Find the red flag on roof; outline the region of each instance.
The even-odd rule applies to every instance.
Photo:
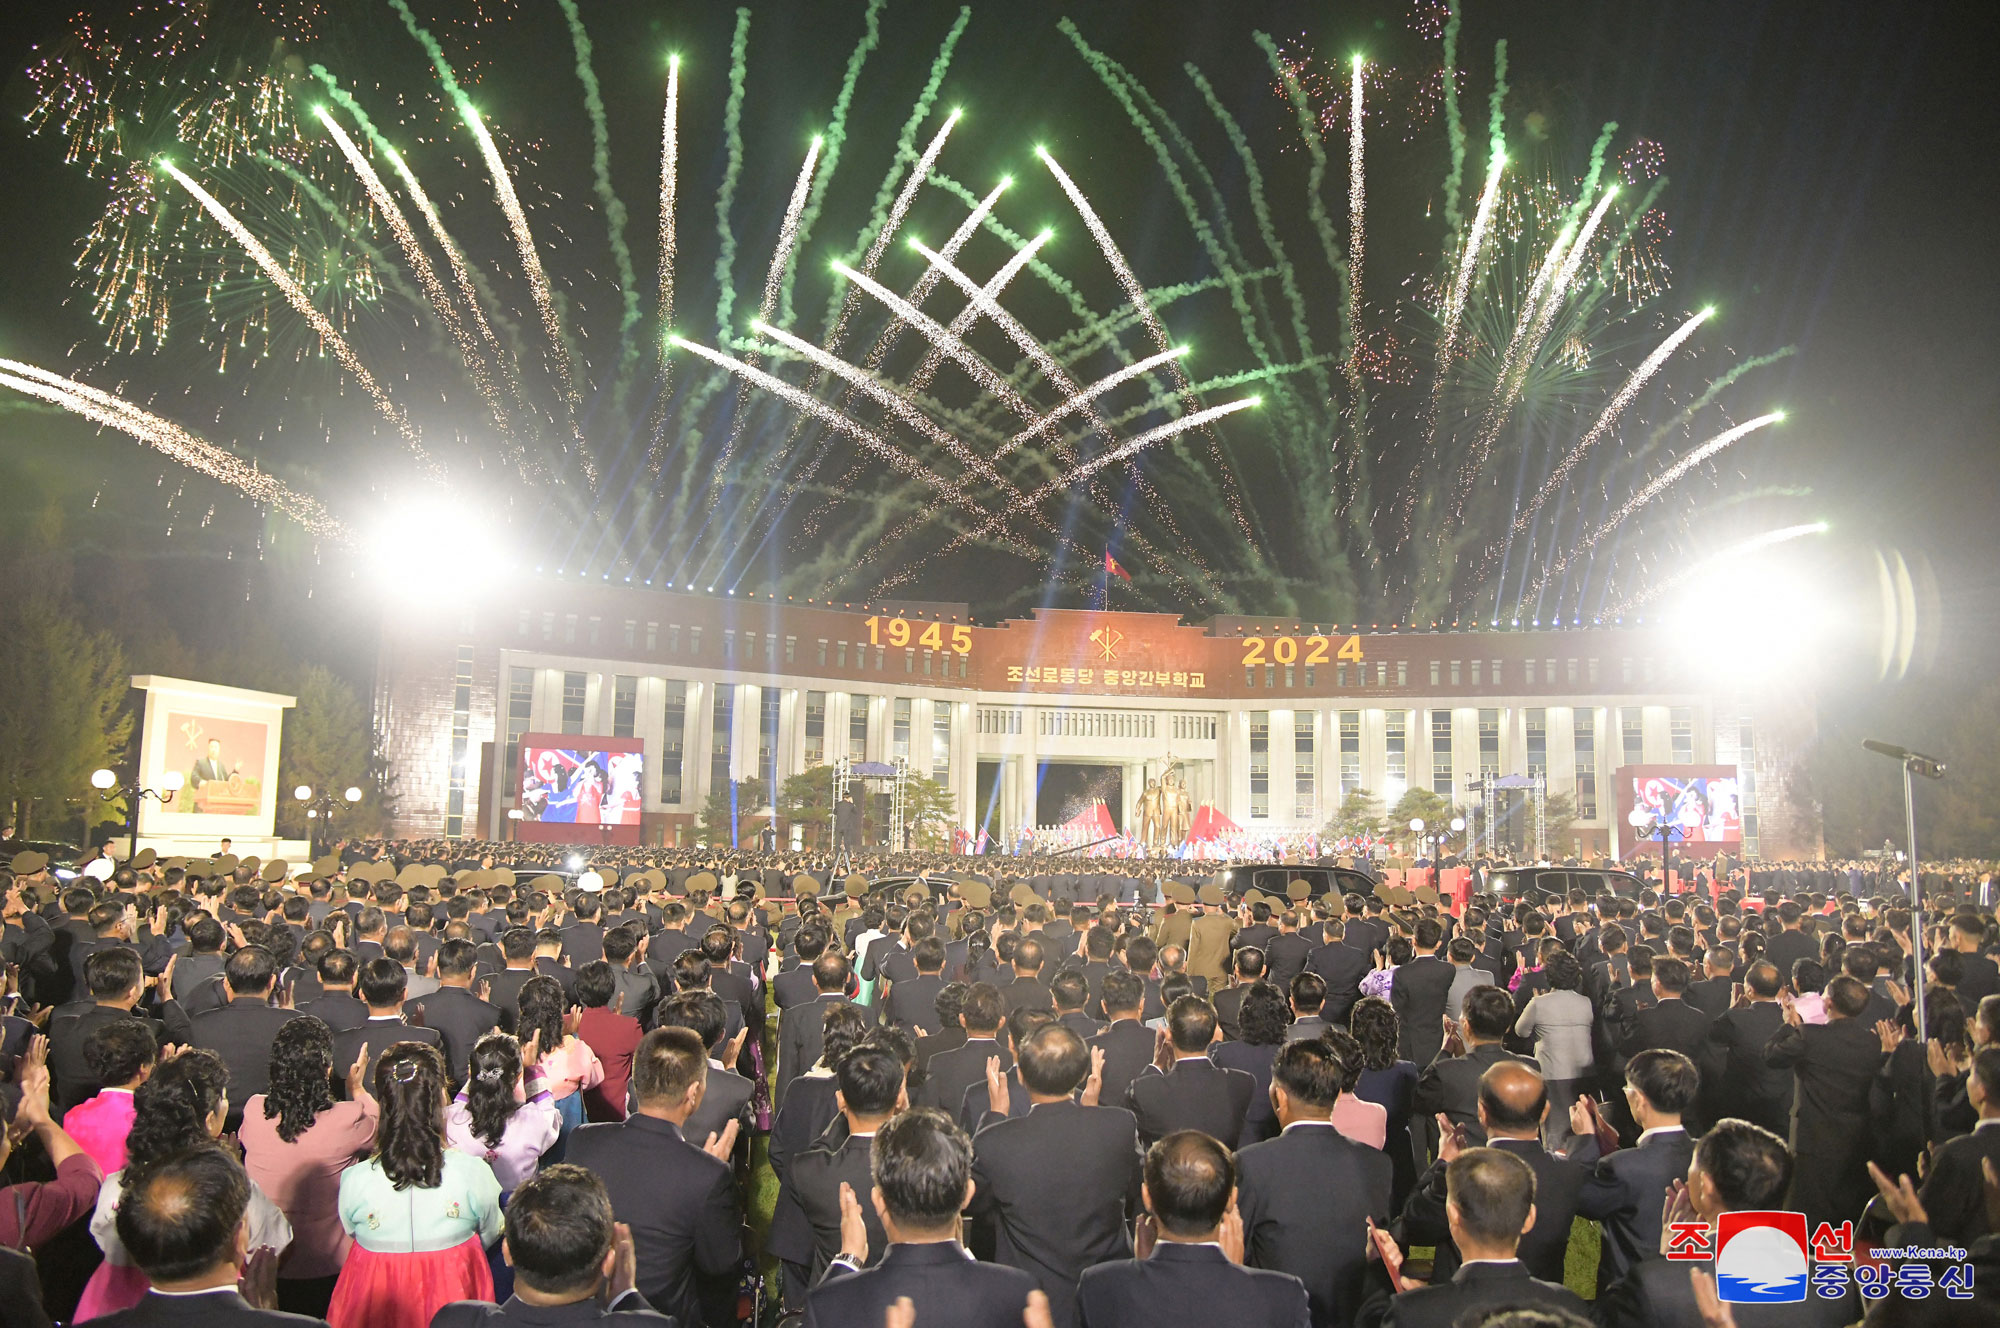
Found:
[[[1112,555],[1108,548],[1104,555],[1104,568],[1108,574],[1117,576],[1128,583],[1132,582],[1132,577]]]

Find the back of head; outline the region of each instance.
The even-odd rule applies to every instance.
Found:
[[[1764,1128],[1739,1119],[1729,1118],[1720,1121],[1703,1136],[1696,1149],[1695,1166],[1708,1179],[1725,1208],[1731,1211],[1777,1209],[1792,1179],[1792,1159],[1785,1141]]]
[[[1059,1023],[1051,1023],[1035,1030],[1016,1049],[1022,1083],[1031,1091],[1046,1096],[1068,1095],[1081,1085],[1089,1071],[1090,1059],[1088,1049],[1079,1035],[1067,1026]]]
[[[400,1006],[405,998],[408,978],[406,970],[392,959],[381,957],[369,961],[360,968],[358,990],[361,997],[371,1009],[386,1009]]]
[[[206,1049],[190,1049],[159,1065],[152,1076],[134,1093],[134,1122],[126,1140],[127,1166],[143,1170],[175,1154],[212,1145],[208,1123],[227,1103],[228,1070],[217,1053]]]
[[[226,961],[224,969],[225,980],[232,994],[241,996],[262,995],[269,991],[277,970],[276,958],[268,948],[256,945],[247,945],[240,948]]]
[[[707,1049],[696,1034],[686,1028],[662,1027],[647,1033],[636,1048],[633,1064],[633,1081],[641,1107],[671,1107],[682,1101],[690,1088],[705,1078],[708,1066]]]
[[[530,1290],[549,1296],[573,1295],[594,1289],[601,1277],[604,1257],[611,1250],[615,1236],[613,1209],[604,1185],[594,1173],[572,1163],[545,1166],[514,1192],[508,1205],[506,1239],[509,1258],[517,1279]]]
[[[1107,1014],[1116,1013],[1130,1015],[1143,1010],[1145,982],[1137,973],[1125,970],[1115,969],[1106,973],[1101,982],[1102,997]]]
[[[1166,1232],[1185,1238],[1203,1236],[1215,1230],[1221,1222],[1235,1190],[1236,1168],[1231,1151],[1211,1136],[1196,1130],[1183,1130],[1166,1135],[1151,1146],[1144,1159],[1144,1178],[1153,1215]]]
[[[680,1027],[693,1031],[711,1052],[723,1042],[727,1027],[726,1009],[721,998],[705,988],[677,993],[658,1007],[658,1022],[660,1027]]]
[[[844,1056],[867,1037],[871,1027],[870,1015],[860,1007],[848,1003],[824,1007],[822,1018],[822,1060],[829,1066],[837,1065]]]
[[[1188,995],[1174,1001],[1167,1011],[1168,1028],[1174,1049],[1183,1054],[1197,1054],[1205,1050],[1214,1040],[1218,1024],[1214,1007],[1203,997]]]
[[[1699,1093],[1700,1075],[1693,1061],[1678,1051],[1657,1048],[1640,1052],[1632,1057],[1626,1066],[1626,1082],[1644,1096],[1655,1110],[1670,1114],[1680,1114],[1692,1108]]]
[[[117,1235],[134,1262],[154,1284],[183,1281],[235,1259],[236,1242],[250,1198],[250,1183],[241,1164],[220,1148],[201,1148],[172,1156],[137,1174],[128,1168],[116,1215]]]
[[[1857,979],[1844,974],[1831,980],[1824,989],[1829,1010],[1845,1018],[1854,1018],[1864,1014],[1868,1003],[1869,988]]]
[[[1067,1011],[1081,1010],[1088,1000],[1088,981],[1080,970],[1065,968],[1050,981],[1051,996],[1058,1010]]]
[[[961,1021],[967,1032],[990,1037],[997,1031],[1004,1016],[1004,1002],[997,988],[988,983],[974,983],[968,991],[961,1012]]]
[[[100,1001],[120,998],[140,987],[143,980],[142,964],[138,954],[127,946],[118,945],[96,950],[86,957],[84,967],[85,984],[91,997]]]
[[[1329,1044],[1320,1039],[1301,1039],[1286,1043],[1279,1052],[1273,1064],[1272,1082],[1282,1087],[1288,1096],[1302,1106],[1316,1111],[1329,1112],[1334,1108],[1342,1090],[1345,1073],[1344,1063]]]
[[[822,994],[845,993],[850,975],[850,967],[846,956],[832,951],[828,951],[821,954],[812,965],[813,981],[816,989]]]
[[[1548,1105],[1546,1083],[1535,1067],[1517,1062],[1502,1062],[1491,1067],[1482,1075],[1479,1084],[1479,1101],[1489,1131],[1513,1133],[1535,1130],[1540,1126]]]
[[[1317,1015],[1323,1006],[1327,990],[1325,979],[1315,972],[1303,971],[1292,979],[1289,993],[1292,1004],[1301,1016]]]
[[[118,1019],[101,1024],[90,1033],[83,1046],[83,1056],[86,1064],[101,1084],[110,1087],[121,1087],[128,1084],[143,1071],[157,1062],[158,1044],[150,1022],[137,1019]]]
[[[946,1113],[930,1108],[917,1108],[898,1113],[877,1130],[871,1152],[871,1174],[890,1218],[903,1230],[919,1233],[937,1232],[952,1226],[966,1200],[972,1165],[971,1142]]]
[[[1526,1161],[1502,1149],[1484,1147],[1465,1150],[1446,1167],[1448,1199],[1457,1212],[1459,1226],[1467,1236],[1487,1246],[1512,1246],[1524,1232],[1534,1200],[1536,1181],[1534,1172]]]
[[[436,1188],[441,1182],[443,1166],[443,1113],[449,1079],[441,1053],[428,1044],[408,1041],[392,1044],[375,1064],[372,1088],[380,1108],[375,1151],[382,1170],[396,1190]]]
[[[1505,988],[1490,985],[1473,988],[1462,999],[1462,1013],[1471,1035],[1482,1042],[1500,1041],[1511,1030],[1516,1018],[1515,1002]]]
[[[846,1109],[858,1116],[869,1118],[885,1117],[896,1110],[901,1100],[904,1082],[904,1071],[901,1062],[887,1050],[863,1044],[840,1059],[836,1072],[840,1095]]]
[[[1684,994],[1690,979],[1688,964],[1676,957],[1665,957],[1655,961],[1653,976],[1655,983],[1661,991],[1670,995]]]

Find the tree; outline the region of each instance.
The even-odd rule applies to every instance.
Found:
[[[914,827],[912,839],[917,848],[944,849],[951,847],[951,832],[957,821],[956,799],[942,783],[928,777],[911,776],[906,785],[905,821]]]
[[[701,823],[710,847],[734,846],[744,837],[753,839],[762,826],[751,824],[757,811],[768,804],[764,782],[755,776],[713,788],[702,809]]]
[[[832,810],[833,768],[823,764],[786,778],[781,786],[777,803],[779,812],[789,825],[802,827],[804,840],[807,845],[816,847],[825,841],[829,833]]]
[[[1346,793],[1323,832],[1326,837],[1337,839],[1364,839],[1380,834],[1384,814],[1381,799],[1365,788],[1354,788]]]
[[[31,838],[38,809],[81,807],[97,799],[89,780],[95,769],[124,766],[134,718],[127,708],[129,680],[121,647],[109,633],[90,630],[60,591],[37,590],[0,609],[0,803],[11,809],[18,835]],[[109,809],[122,818],[122,803]],[[75,812],[59,813],[66,823]]]
[[[336,799],[334,835],[348,837],[378,832],[386,822],[380,776],[381,768],[368,711],[357,690],[321,665],[307,666],[295,687],[296,704],[283,721],[277,823],[279,834],[296,839],[309,838],[314,825],[292,793],[298,785],[309,785],[316,795],[331,793]],[[360,803],[348,804],[342,795],[349,786],[359,787],[364,794]]]
[[[1428,828],[1426,833],[1435,833],[1446,827],[1453,814],[1451,805],[1445,797],[1428,788],[1412,785],[1403,794],[1389,813],[1389,828],[1391,835],[1399,838],[1409,834],[1408,827],[1412,819],[1422,819]]]
[[[1568,793],[1549,793],[1545,799],[1544,819],[1547,848],[1551,859],[1559,863],[1572,855],[1574,848],[1572,841],[1572,827],[1577,818],[1573,796]]]

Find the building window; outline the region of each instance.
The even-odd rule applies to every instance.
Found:
[[[1532,658],[1524,662],[1524,683],[1531,686],[1535,683],[1535,662]]]
[[[826,692],[808,691],[805,695],[804,741],[803,766],[808,769],[825,763]]]
[[[1578,661],[1573,658],[1566,660],[1566,679],[1568,683],[1575,684],[1578,680]]]
[[[1471,661],[1471,685],[1478,688],[1481,684],[1482,661],[1475,659]]]
[[[459,838],[463,835],[469,740],[470,705],[473,674],[473,648],[463,645],[457,652],[452,730],[451,761],[445,823],[446,838]]]
[[[1556,682],[1556,661],[1553,659],[1546,659],[1544,676],[1547,682],[1552,684]]]
[[[1431,785],[1434,792],[1448,798],[1453,794],[1453,731],[1452,712],[1447,709],[1430,711],[1431,743]]]
[[[547,641],[553,640],[555,616],[554,612],[544,612],[542,626],[542,640]]]
[[[905,656],[905,670],[906,674],[914,674],[915,653],[915,648],[906,648],[904,652]]]
[[[520,737],[530,729],[534,686],[534,672],[531,668],[516,666],[509,669],[508,709],[501,777],[505,794],[512,795],[517,791]]]
[[[1316,666],[1309,664],[1305,666],[1305,684],[1308,689],[1316,688]]]
[[[1478,714],[1479,757],[1480,775],[1481,779],[1494,779],[1500,775],[1500,713],[1498,709],[1481,709]]]
[[[922,672],[924,676],[932,676],[933,662],[933,651],[925,649],[922,656],[923,664]]]
[[[1276,664],[1265,664],[1264,669],[1264,688],[1269,689],[1276,689]]]
[[[1408,776],[1406,727],[1408,711],[1390,710],[1385,713],[1385,793],[1392,802],[1406,789]]]
[[[564,672],[563,681],[561,717],[561,733],[581,735],[584,731],[585,708],[587,689],[587,674],[579,671]]]
[[[1545,776],[1547,769],[1547,740],[1546,709],[1532,708],[1525,711],[1525,730],[1527,773],[1531,776]]]
[[[709,786],[711,793],[728,790],[731,780],[731,756],[733,736],[733,714],[737,688],[734,684],[717,683],[713,689],[710,781]]]
[[[1407,685],[1408,660],[1398,660],[1396,664],[1396,682],[1399,687]]]
[[[1628,706],[1620,711],[1623,765],[1642,765],[1644,761],[1643,709]]]
[[[616,675],[614,681],[613,737],[635,737],[638,680],[636,676]]]
[[[1633,678],[1632,658],[1628,657],[1621,657],[1620,661],[1621,669],[1621,683],[1626,684],[1632,684]]]
[[[957,674],[960,679],[964,679],[968,677],[968,656],[964,655],[959,655],[957,661]]]
[[[817,639],[817,664],[822,667],[826,666],[828,662],[828,641],[824,639]],[[844,648],[842,654],[844,658]]]
[[[680,803],[682,799],[682,776],[687,704],[687,682],[679,680],[668,680],[664,686],[664,727],[659,776],[660,799],[662,803]]]
[[[847,666],[847,658],[848,644],[844,639],[835,643],[836,647],[836,667],[845,670]]]
[[[1500,686],[1502,682],[1502,660],[1492,660],[1489,675],[1491,684],[1496,687]]]
[[[1692,707],[1674,707],[1670,712],[1671,742],[1671,761],[1676,764],[1692,764],[1694,760],[1694,725]]]
[[[1360,711],[1339,711],[1338,720],[1339,742],[1339,770],[1340,792],[1343,797],[1361,786],[1361,738]]]
[[[1269,711],[1252,711],[1249,716],[1249,763],[1250,815],[1252,819],[1268,819],[1270,814],[1269,801],[1270,754],[1269,749]]]
[[[689,630],[689,656],[700,656],[701,650],[702,628],[698,625],[690,625]]]
[[[1256,684],[1256,671],[1254,666],[1245,668],[1245,688],[1255,688]]]
[[[731,662],[734,658],[735,639],[736,634],[734,629],[723,629],[723,659]]]
[[[588,620],[587,643],[594,648],[600,644],[600,618],[594,614]]]
[[[1296,711],[1294,717],[1295,793],[1294,820],[1300,823],[1313,823],[1316,819],[1315,757],[1315,715],[1310,711]]]
[[[636,648],[638,641],[637,629],[638,625],[637,620],[624,620],[624,645],[629,648]]]
[[[577,637],[578,614],[565,614],[563,639],[565,643],[575,644]]]
[[[848,730],[848,755],[850,760],[858,762],[866,759],[866,746],[868,734],[868,719],[869,697],[854,694],[850,699]]]
[[[785,641],[784,661],[788,666],[795,663],[796,645],[796,637],[787,634]]]
[[[1588,684],[1595,685],[1599,683],[1599,660],[1595,657],[1586,659]]]
[[[1450,661],[1449,668],[1449,682],[1455,688],[1461,686],[1461,661],[1455,659]]]
[[[1346,689],[1348,685],[1347,672],[1347,666],[1343,663],[1336,665],[1335,676],[1336,689]]]
[[[760,689],[758,755],[758,777],[763,780],[767,795],[775,803],[777,792],[777,746],[782,696],[781,690],[775,687],[764,687]]]
[[[519,611],[518,624],[518,636],[527,637],[530,633],[532,615],[531,611],[523,608]]]
[[[1378,686],[1386,686],[1387,680],[1387,670],[1388,666],[1386,661],[1378,661],[1376,668]],[[1365,665],[1360,667],[1365,669]]]
[[[1296,665],[1284,665],[1285,677],[1284,686],[1289,690],[1295,688],[1296,684],[1295,671]]]
[[[877,672],[885,670],[885,665],[886,647],[878,645],[875,649],[875,658],[874,666]]]
[[[891,753],[892,759],[908,760],[911,752],[913,699],[905,697],[893,699]]]
[[[1575,797],[1577,816],[1588,821],[1597,817],[1597,788],[1595,734],[1595,711],[1585,708],[1574,710],[1574,729]]]
[[[952,704],[944,701],[933,701],[931,768],[931,778],[941,785],[949,786],[951,777],[952,713]]]
[[[1441,668],[1441,662],[1434,659],[1429,662],[1430,685],[1434,687],[1439,686],[1441,682],[1440,672]]]

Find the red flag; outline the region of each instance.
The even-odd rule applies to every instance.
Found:
[[[1132,577],[1112,555],[1107,548],[1104,555],[1104,567],[1107,574],[1115,575],[1128,583],[1132,582]]]

